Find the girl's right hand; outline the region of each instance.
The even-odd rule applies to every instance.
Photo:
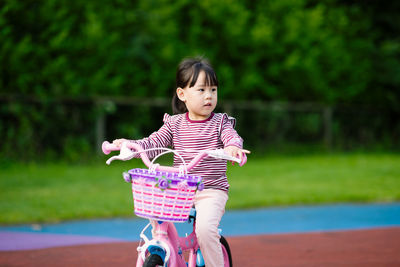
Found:
[[[224,152],[228,155],[237,158],[239,158],[241,163],[239,164],[240,166],[244,165],[247,161],[247,157],[246,154],[250,154],[250,151],[243,149],[232,145],[224,148]],[[232,165],[234,165],[234,163],[232,160]]]
[[[118,147],[119,148],[121,147],[122,143],[129,141],[129,140],[122,138],[120,139],[118,139],[114,140],[112,144]]]

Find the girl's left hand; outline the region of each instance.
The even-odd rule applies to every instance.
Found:
[[[240,160],[242,166],[244,163],[242,164],[244,156],[245,157],[247,156],[244,154],[250,154],[251,152],[247,150],[239,148],[240,147],[232,146],[228,146],[224,148],[224,152],[228,155],[241,159]],[[235,162],[232,162],[232,166],[234,163]]]

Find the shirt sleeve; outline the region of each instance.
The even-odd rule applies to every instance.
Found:
[[[224,147],[231,146],[235,146],[241,148],[243,147],[243,140],[239,135],[234,128],[235,124],[235,119],[232,117],[228,117],[228,115],[227,114],[223,114],[221,125],[221,141],[223,142],[224,146]]]
[[[170,115],[166,114],[165,114],[163,119],[164,123],[160,129],[154,132],[149,136],[145,138],[138,140],[132,140],[132,142],[134,142],[140,145],[143,149],[158,148],[164,148],[172,146],[173,135],[172,132],[172,127],[171,123],[172,123]],[[149,158],[153,158],[157,156],[159,154],[163,152],[163,150],[154,150],[146,152]],[[140,153],[134,156],[136,157],[140,157]]]

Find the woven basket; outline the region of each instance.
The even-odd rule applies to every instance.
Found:
[[[137,216],[149,219],[153,219],[161,221],[179,222],[183,222],[187,221],[191,208],[193,205],[195,193],[198,188],[202,189],[203,184],[201,182],[202,178],[198,176],[184,175],[180,175],[176,173],[163,172],[137,168],[128,171],[132,184],[132,188],[134,203],[134,211]]]

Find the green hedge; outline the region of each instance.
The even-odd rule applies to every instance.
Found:
[[[91,129],[80,129],[92,123],[100,111],[90,105],[84,114],[74,109],[74,104],[57,107],[54,103],[54,97],[80,97],[104,95],[146,97],[171,97],[174,85],[175,69],[179,61],[186,56],[202,55],[210,59],[219,75],[221,99],[257,99],[301,102],[309,101],[332,105],[340,103],[353,103],[386,108],[398,118],[400,99],[400,62],[399,58],[400,42],[398,36],[400,21],[395,11],[400,9],[397,1],[381,3],[373,1],[354,2],[336,0],[322,1],[302,0],[230,1],[208,0],[196,2],[187,0],[173,1],[68,1],[64,0],[28,1],[4,0],[0,6],[0,106],[0,138],[14,147],[2,146],[1,151],[8,153],[29,150],[34,155],[45,145],[51,153],[65,153],[51,140],[57,136],[50,132],[57,128],[63,145],[90,147]],[[22,102],[17,99],[4,101],[5,95],[32,97],[39,99],[42,104]],[[378,126],[393,135],[392,122]],[[146,118],[136,117],[138,126],[144,124]],[[80,119],[77,125],[71,118]]]

